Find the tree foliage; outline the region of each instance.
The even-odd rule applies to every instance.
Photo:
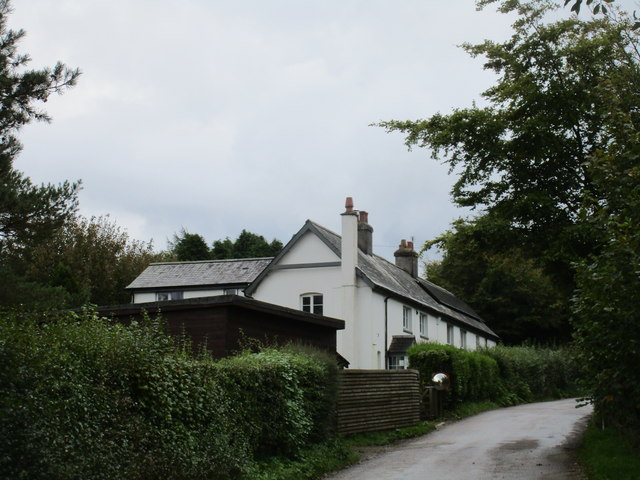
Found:
[[[179,261],[189,261],[208,260],[212,254],[203,236],[199,234],[191,234],[183,228],[180,233],[174,235],[174,239],[169,245],[169,252]]]
[[[74,85],[80,73],[77,69],[70,69],[60,62],[53,67],[34,70],[26,69],[31,57],[17,52],[18,43],[25,34],[23,30],[14,31],[7,28],[7,18],[11,10],[8,0],[1,0],[0,5],[0,254],[29,247],[63,224],[76,209],[79,183],[64,182],[59,185],[34,185],[30,179],[14,168],[13,162],[22,147],[16,135],[22,126],[34,120],[49,121],[49,116],[38,107],[52,94],[61,92]]]
[[[514,245],[513,234],[505,223],[485,215],[474,220],[459,220],[453,223],[453,228],[427,244],[428,248],[437,246],[443,253],[443,259],[426,264],[426,274],[429,280],[449,290],[472,305],[483,318],[490,319],[490,326],[500,337],[503,342],[510,345],[531,341],[536,343],[565,342],[571,337],[567,327],[569,313],[550,276],[517,245],[505,250],[503,244]]]
[[[486,105],[457,109],[447,115],[438,113],[426,119],[414,121],[390,121],[379,124],[389,130],[405,133],[407,146],[430,148],[433,157],[443,159],[458,176],[451,193],[455,203],[478,210],[493,223],[504,224],[510,233],[506,238],[494,238],[495,244],[484,253],[524,256],[550,280],[563,297],[562,310],[567,311],[575,282],[573,264],[598,250],[607,237],[604,231],[589,227],[580,217],[593,213],[593,207],[584,203],[585,193],[595,189],[590,163],[594,155],[609,146],[617,134],[608,121],[612,100],[604,93],[604,84],[619,75],[620,70],[633,64],[632,21],[613,22],[609,17],[592,18],[588,21],[571,18],[552,23],[544,23],[545,15],[558,6],[544,0],[526,1],[509,0],[500,3],[502,11],[519,13],[511,38],[501,44],[488,40],[476,45],[465,44],[464,48],[470,55],[485,57],[484,67],[498,74],[497,82],[482,94]],[[636,111],[638,87],[634,84],[616,96],[617,108],[628,111]],[[445,270],[445,262],[441,276],[450,276],[450,283],[466,281]],[[481,291],[476,291],[478,300],[482,301]],[[488,309],[476,304],[479,310]]]
[[[589,375],[585,376],[585,382],[591,393],[590,397],[602,419],[635,432],[636,440],[640,440],[640,371],[637,366],[640,355],[640,308],[637,299],[640,288],[640,135],[638,109],[619,108],[618,96],[627,95],[630,90],[640,91],[640,56],[636,56],[636,61],[621,68],[619,74],[603,85],[603,94],[611,99],[609,126],[617,133],[608,147],[594,155],[590,167],[594,188],[585,198],[584,220],[592,229],[601,231],[607,240],[599,251],[580,261],[578,265],[577,288],[573,301],[575,338],[584,365]]]
[[[587,6],[591,8],[594,14],[600,14],[598,13],[606,14],[608,13],[608,9],[607,5],[615,2],[615,0],[584,0],[584,2]],[[565,0],[564,6],[571,4],[571,11],[575,12],[576,14],[580,13],[581,8],[583,3],[583,0]]]
[[[243,230],[234,242],[227,238],[224,240],[218,240],[213,243],[212,256],[213,259],[248,258],[271,257],[276,255],[283,249],[283,243],[276,239],[269,242],[262,236]]]
[[[248,258],[271,257],[277,255],[283,248],[283,243],[276,239],[269,242],[262,236],[243,229],[239,236],[234,241],[227,237],[223,240],[217,240],[213,242],[212,248],[209,248],[204,237],[198,234],[192,234],[183,229],[179,234],[174,235],[174,239],[169,246],[169,254],[179,261],[215,260]]]
[[[469,288],[482,305],[475,308],[488,309],[496,294],[483,289],[486,281],[507,258],[527,267],[526,277],[533,278],[536,268],[542,275],[534,282],[544,289],[550,284],[571,308],[575,342],[584,371],[584,381],[597,413],[604,421],[628,428],[640,439],[640,371],[637,367],[640,356],[640,305],[637,301],[640,284],[640,47],[636,20],[620,12],[583,21],[574,17],[545,25],[543,17],[553,5],[543,0],[523,1],[505,0],[500,3],[502,11],[519,11],[512,38],[503,43],[489,42],[464,46],[470,54],[485,56],[485,66],[500,75],[496,84],[482,94],[488,105],[457,110],[448,115],[437,114],[423,121],[382,123],[387,129],[405,132],[407,146],[431,147],[434,157],[442,157],[459,176],[452,193],[456,203],[482,210],[477,219],[457,223],[453,231],[432,242],[446,249],[442,263],[431,270],[459,289]],[[509,299],[511,283],[501,279],[499,292]],[[486,226],[502,225],[497,234]]]
[[[127,233],[106,217],[98,217],[86,218],[79,216],[68,223],[47,241],[41,243],[34,249],[27,273],[29,279],[51,287],[62,287],[68,296],[66,302],[67,306],[78,306],[88,303],[100,305],[127,303],[130,299],[124,288],[140,274],[151,262],[161,260],[163,256],[154,252],[152,242],[143,242],[130,239]]]
[[[8,15],[12,12],[8,0],[0,0],[0,305],[26,303],[33,307],[50,307],[58,305],[61,299],[66,298],[66,291],[62,288],[44,285],[27,278],[26,271],[33,249],[60,229],[73,215],[77,207],[77,195],[79,183],[64,182],[58,185],[34,185],[30,179],[14,167],[14,161],[22,148],[17,135],[22,127],[32,121],[50,121],[49,116],[39,107],[53,94],[59,94],[74,85],[80,73],[77,69],[70,69],[58,62],[53,68],[29,69],[30,56],[18,52],[18,43],[26,33],[22,30],[12,30],[7,27]]]

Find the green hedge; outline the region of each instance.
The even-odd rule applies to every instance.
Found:
[[[517,402],[528,402],[542,399],[557,398],[569,395],[575,395],[577,391],[576,383],[580,374],[574,353],[567,347],[557,349],[528,346],[520,346],[512,347],[498,346],[493,348],[485,350],[484,353],[497,361],[501,376],[508,391]]]
[[[447,345],[431,343],[419,343],[409,349],[409,362],[410,368],[419,370],[423,388],[429,385],[433,374],[440,372],[448,373],[451,380],[451,387],[444,396],[445,408],[449,410],[453,409],[462,402],[486,400],[498,401],[503,395],[503,386],[499,374],[497,362],[493,359],[480,353],[470,352]]]
[[[326,438],[333,423],[333,408],[337,381],[335,366],[314,356],[288,351],[265,350],[256,354],[248,353],[218,362],[204,356],[196,357],[165,334],[160,324],[151,321],[125,326],[88,314],[46,319],[0,314],[0,477],[16,479],[201,479],[234,478],[249,470],[256,459],[275,454],[294,455],[303,447]]]
[[[451,411],[464,402],[492,401],[504,405],[510,405],[533,400],[559,397],[574,391],[577,371],[573,357],[567,350],[557,350],[529,347],[506,347],[500,346],[475,352],[463,350],[452,346],[430,343],[421,343],[413,346],[409,351],[409,367],[419,370],[423,386],[428,386],[434,373],[443,372],[450,376],[452,385],[444,396],[445,408]]]

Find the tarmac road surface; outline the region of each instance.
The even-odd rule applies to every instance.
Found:
[[[575,399],[529,404],[489,411],[445,426],[427,435],[403,443],[334,475],[326,476],[326,480],[490,480],[496,479],[521,480],[537,479],[556,480],[583,479],[575,462],[574,451],[591,413],[591,407],[576,408]]]

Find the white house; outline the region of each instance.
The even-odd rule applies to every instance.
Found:
[[[204,261],[153,263],[142,272],[127,288],[132,294],[132,303],[139,303],[175,300],[233,294],[242,294],[245,288],[250,285],[273,259],[273,256],[263,258]]]
[[[341,214],[342,231],[339,235],[309,220],[304,225],[284,248],[245,290],[245,295],[274,304],[343,319],[346,328],[338,333],[337,350],[354,368],[370,369],[405,368],[407,348],[415,342],[429,341],[449,344],[468,349],[495,345],[499,338],[468,305],[446,290],[418,277],[418,254],[414,251],[412,243],[403,240],[395,253],[396,263],[392,263],[372,253],[373,228],[369,225],[367,212],[354,210],[350,196],[346,203],[346,211]]]

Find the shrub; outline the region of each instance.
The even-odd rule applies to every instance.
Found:
[[[238,410],[240,417],[248,419],[245,432],[255,456],[262,458],[273,455],[293,456],[311,442],[325,440],[332,426],[337,386],[337,368],[329,362],[321,362],[316,358],[290,351],[268,348],[256,353],[244,352],[237,356],[224,359],[218,363],[218,380]]]
[[[505,387],[518,403],[551,398],[558,398],[562,396],[575,393],[578,374],[578,367],[572,351],[566,348],[560,349],[555,349],[527,346],[511,347],[499,346],[484,350],[484,353],[497,361]]]
[[[508,347],[500,346],[479,351],[468,351],[447,345],[428,343],[419,343],[409,350],[409,366],[420,371],[422,387],[429,385],[433,374],[437,372],[444,372],[450,376],[452,385],[443,397],[445,409],[452,410],[464,402],[492,401],[506,405],[548,398],[555,398],[575,392],[575,379],[577,375],[576,361],[569,350],[557,350],[529,347]]]
[[[268,350],[218,362],[204,356],[196,357],[165,334],[160,323],[150,320],[125,326],[88,314],[44,318],[10,314],[0,315],[0,477],[18,479],[213,479],[234,478],[250,470],[256,457],[279,453],[293,455],[310,442],[327,434],[335,386],[335,368],[306,355]]]

